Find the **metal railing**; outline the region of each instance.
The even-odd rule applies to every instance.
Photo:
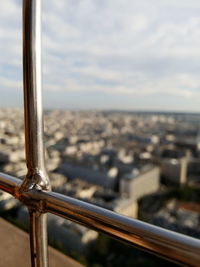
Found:
[[[133,219],[118,214],[91,204],[52,192],[48,176],[45,168],[44,153],[43,130],[43,118],[41,94],[41,0],[23,0],[23,63],[24,85],[25,136],[26,160],[28,172],[23,182],[19,179],[2,173],[0,173],[0,189],[11,194],[28,207],[30,220],[30,235],[31,257],[32,267],[48,267],[47,242],[47,228],[46,215],[48,212],[65,218],[128,243],[152,253],[183,265],[192,266],[200,266],[200,241],[190,237],[170,231]]]

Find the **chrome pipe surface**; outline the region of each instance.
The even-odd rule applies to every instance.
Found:
[[[19,196],[18,191],[19,187],[20,188],[22,181],[19,179],[14,177],[0,172],[0,190],[2,190],[8,193],[13,195],[13,196],[17,197]]]
[[[44,160],[43,120],[42,101],[42,82],[41,59],[41,0],[23,0],[23,71],[24,93],[24,106],[25,130],[26,163],[27,163],[28,172],[22,186],[22,192],[34,187],[41,190],[50,190],[50,184],[46,170]]]
[[[165,258],[172,261],[190,266],[199,266],[200,258],[200,240],[195,239],[187,236],[170,231],[164,229],[141,221],[129,218],[113,212],[79,200],[78,200],[56,193],[43,191],[31,190],[20,195],[18,194],[16,189],[21,182],[21,180],[5,174],[0,173],[0,189],[12,194],[32,209],[41,213],[49,212],[83,225],[90,228],[107,234],[117,239],[124,241],[149,252]]]
[[[30,208],[29,210],[30,230],[31,258],[32,267],[47,267],[48,265],[47,258],[48,260],[48,254],[47,256],[48,251],[46,246],[47,242],[47,226],[46,228],[47,222],[47,214],[43,214]]]
[[[25,129],[26,162],[28,171],[26,176],[19,190],[19,200],[25,191],[26,193],[34,188],[40,190],[50,190],[50,182],[46,171],[44,157],[44,145],[43,134],[44,130],[43,123],[42,96],[42,82],[41,59],[41,0],[23,0],[23,73],[24,95],[24,107]],[[47,267],[48,265],[47,249],[48,245],[46,236],[47,228],[46,215],[42,214],[37,210],[30,209],[29,206],[30,214],[30,235],[31,257],[32,267]]]
[[[51,192],[41,192],[34,190],[23,194],[23,201],[29,203],[35,208],[44,212],[49,212],[83,225],[90,228],[107,234],[122,241],[124,241],[149,252],[180,264],[185,264],[188,266],[199,266],[200,258],[200,240],[164,229],[141,221],[130,218],[85,202],[55,193]]]

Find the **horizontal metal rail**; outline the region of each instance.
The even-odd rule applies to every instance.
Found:
[[[49,212],[83,225],[90,228],[107,234],[113,237],[126,242],[144,250],[180,264],[185,264],[188,266],[199,266],[200,260],[200,241],[196,239],[180,234],[137,220],[126,217],[113,212],[88,203],[65,196],[57,193],[45,191],[31,190],[22,194],[18,194],[18,188],[20,187],[21,181],[18,179],[8,175],[0,173],[0,188],[18,198],[26,205],[42,213]]]

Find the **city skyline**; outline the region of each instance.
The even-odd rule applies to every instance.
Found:
[[[200,54],[199,46],[200,24],[199,12],[200,4],[195,1],[161,1],[152,0],[148,2],[144,0],[139,2],[128,0],[93,1],[89,0],[81,1],[56,1],[50,0],[43,2],[43,72],[44,104],[45,108],[88,109],[152,110],[177,111],[199,111],[200,97],[200,80],[199,76]],[[0,45],[3,52],[0,61],[0,87],[1,94],[0,107],[23,105],[22,89],[21,18],[21,1],[10,0],[1,3],[2,15],[0,19]]]

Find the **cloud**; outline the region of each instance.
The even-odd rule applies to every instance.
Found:
[[[75,92],[79,93],[92,92],[91,96],[97,93],[122,96],[126,99],[136,96],[140,97],[141,105],[145,108],[144,97],[152,97],[152,107],[159,95],[168,95],[178,101],[180,97],[188,101],[188,109],[192,108],[192,99],[196,104],[195,109],[198,109],[199,104],[195,98],[199,95],[200,87],[199,71],[200,67],[200,21],[199,17],[200,5],[197,0],[161,0],[138,1],[134,0],[61,0],[57,1],[51,0],[45,0],[43,4],[43,57],[44,89],[50,92]],[[3,52],[0,61],[0,77],[0,87],[9,87],[9,80],[13,79],[13,85],[20,86],[21,74],[21,9],[19,1],[9,0],[2,3],[2,16],[0,20],[0,47]],[[111,109],[116,104],[111,100]]]

